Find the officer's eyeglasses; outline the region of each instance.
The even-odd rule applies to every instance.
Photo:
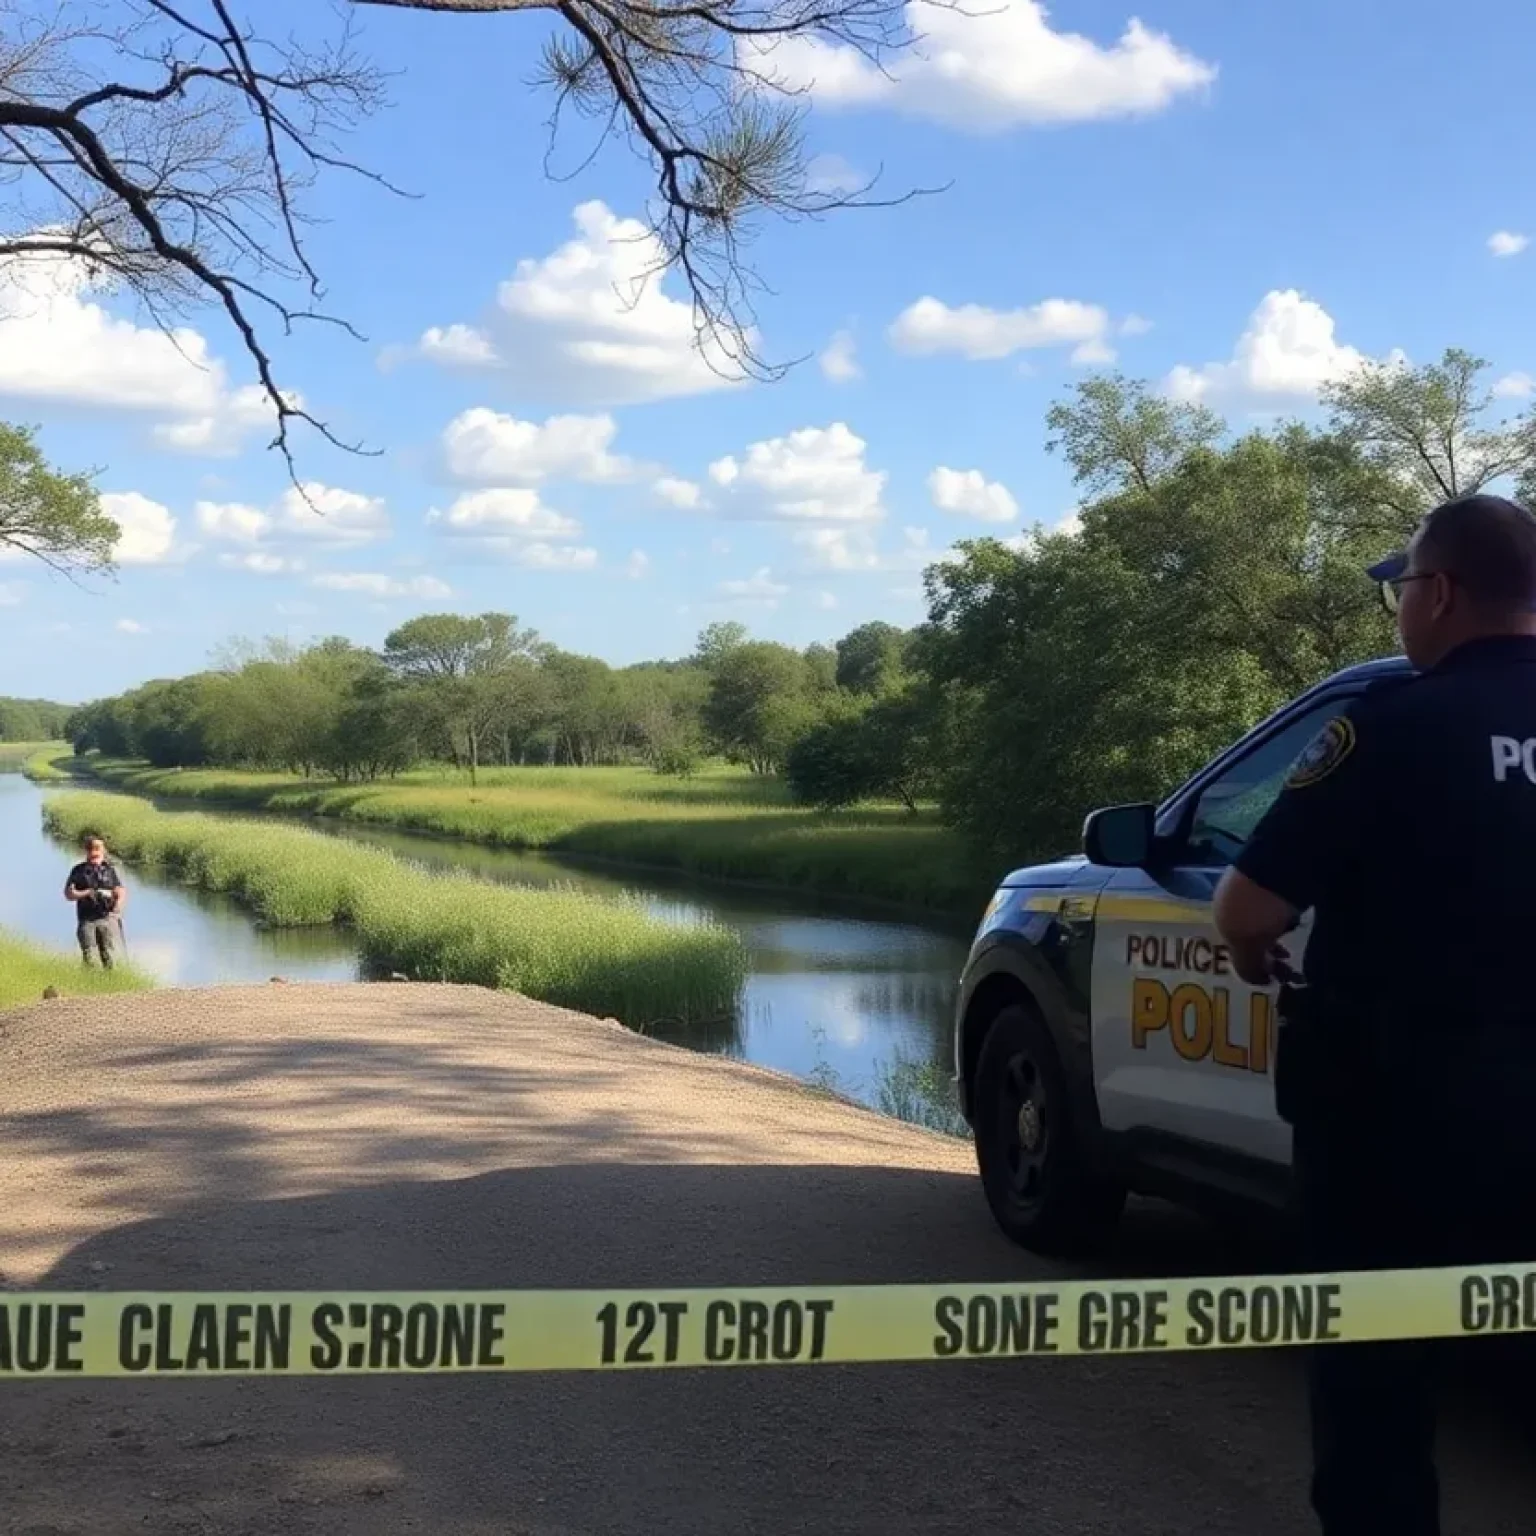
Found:
[[[1436,572],[1423,572],[1385,580],[1380,583],[1380,593],[1384,608],[1390,614],[1395,615],[1400,605],[1401,595],[1401,587],[1408,582],[1430,579]]]

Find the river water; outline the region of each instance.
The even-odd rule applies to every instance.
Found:
[[[455,868],[507,884],[572,886],[602,894],[631,893],[666,922],[715,921],[737,929],[748,949],[750,973],[735,1017],[662,1034],[676,1044],[723,1053],[820,1082],[902,1117],[955,1128],[949,1084],[952,1003],[967,944],[963,937],[917,924],[846,916],[815,909],[790,897],[644,872],[618,870],[336,822],[308,821],[328,834],[377,846],[432,869]],[[262,928],[228,898],[190,889],[118,861],[130,890],[124,930],[131,960],[165,984],[190,985],[269,980],[349,980],[360,976],[357,954],[344,930]],[[75,852],[46,835],[40,819],[45,791],[15,773],[0,773],[0,926],[55,946],[73,945],[73,913],[60,893]],[[165,812],[187,809],[172,802],[158,802]]]

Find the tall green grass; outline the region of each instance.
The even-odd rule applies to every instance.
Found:
[[[71,749],[67,743],[48,745],[29,754],[21,764],[21,771],[27,778],[40,783],[60,783],[74,780],[80,776],[74,769],[75,760]]]
[[[464,982],[512,990],[575,1009],[616,1017],[637,1028],[663,1018],[708,1019],[731,1011],[746,974],[746,950],[736,931],[715,925],[674,926],[649,916],[638,902],[503,885],[462,875],[430,874],[386,853],[299,828],[192,812],[168,814],[119,793],[70,792],[48,798],[43,814],[49,829],[73,842],[93,830],[127,861],[157,865],[199,888],[227,892],[273,927],[341,923],[355,932],[367,963],[419,979]]]
[[[279,774],[212,769],[160,770],[106,760],[94,765],[103,778],[139,793],[346,819],[516,849],[569,853],[938,911],[971,920],[1002,870],[979,868],[959,840],[928,810],[914,816],[900,806],[877,804],[825,815],[795,807],[777,781],[725,768],[680,781],[632,768],[519,768],[486,770],[478,787],[443,770],[424,770],[374,784],[346,784]]]
[[[50,771],[49,760],[58,756],[69,754],[72,750],[68,742],[0,742],[0,772],[22,772],[39,778],[45,774],[31,774],[34,763],[44,768],[45,773]],[[54,770],[58,777],[66,777],[63,773]]]
[[[151,979],[127,965],[119,964],[110,972],[83,965],[78,952],[68,953],[44,947],[4,930],[0,930],[0,1010],[40,1000],[46,988],[53,987],[62,995],[92,995],[142,990],[152,985]]]

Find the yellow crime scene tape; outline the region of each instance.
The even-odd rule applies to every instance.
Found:
[[[615,1371],[639,1369],[966,1360],[1052,1356],[1146,1354],[1374,1341],[1500,1335],[1536,1331],[1536,1264],[1254,1277],[946,1285],[840,1285],[827,1287],[443,1292],[75,1293],[11,1292],[0,1295],[0,1378],[86,1377],[317,1376],[406,1373]]]

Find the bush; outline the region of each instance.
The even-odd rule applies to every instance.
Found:
[[[874,760],[863,714],[826,721],[807,732],[790,750],[785,765],[785,781],[794,799],[823,810],[841,809],[879,793],[883,776],[880,765]]]

